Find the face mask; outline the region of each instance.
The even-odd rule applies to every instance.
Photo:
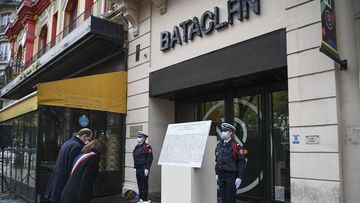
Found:
[[[137,138],[137,142],[140,143],[144,142],[143,141],[143,139],[141,138]]]
[[[89,144],[90,143],[88,139],[86,142],[85,140],[85,145]]]
[[[224,131],[224,132],[221,133],[221,137],[223,140],[227,140],[229,137],[228,133]]]

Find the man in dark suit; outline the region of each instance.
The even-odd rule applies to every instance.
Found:
[[[83,128],[78,132],[76,136],[74,136],[63,144],[59,152],[56,162],[55,167],[49,180],[47,190],[45,194],[45,198],[50,201],[54,203],[58,203],[60,199],[63,189],[69,177],[75,157],[77,157],[80,153],[85,144],[89,143],[92,136],[92,131],[87,128]]]

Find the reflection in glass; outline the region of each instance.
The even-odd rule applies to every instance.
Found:
[[[234,124],[236,128],[237,136],[237,140],[248,153],[244,155],[247,159],[247,165],[245,177],[238,192],[238,194],[248,195],[253,196],[260,196],[262,191],[262,184],[260,184],[263,179],[262,163],[263,151],[261,145],[261,95],[251,95],[237,98],[234,98]]]
[[[120,170],[120,157],[118,152],[120,143],[121,133],[121,116],[117,113],[110,113],[106,112],[82,109],[67,108],[61,107],[43,106],[43,126],[42,145],[43,149],[41,162],[43,167],[48,168],[50,173],[53,168],[59,151],[64,142],[65,142],[74,135],[82,128],[86,127],[91,129],[93,132],[93,139],[101,139],[107,146],[107,151],[105,156],[103,156],[99,166],[100,171],[109,171]],[[79,118],[85,116],[90,120],[87,126],[81,126],[79,122]]]
[[[225,114],[224,104],[224,100],[219,100],[221,101],[214,101],[201,103],[201,108],[202,120],[211,120],[212,122],[211,128],[210,131],[210,135],[215,135],[219,138],[220,137],[216,135],[220,135],[221,123],[224,122]]]
[[[37,128],[38,122],[38,113],[36,111],[11,119],[1,123],[1,126],[8,135],[11,139],[11,146],[4,149],[4,174],[8,188],[16,194],[28,200],[33,200],[35,197],[35,191],[36,157]]]
[[[289,135],[288,112],[288,95],[287,91],[279,91],[271,93],[271,123],[272,121],[271,129],[273,144],[273,195],[273,200],[284,201],[290,201],[290,173],[289,166],[290,168],[289,143]]]

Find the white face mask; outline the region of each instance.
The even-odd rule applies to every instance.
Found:
[[[139,144],[143,142],[143,140],[140,136],[138,139],[137,137],[137,141]]]
[[[228,132],[223,131],[221,134],[221,138],[224,140],[226,140],[230,137],[229,136]]]

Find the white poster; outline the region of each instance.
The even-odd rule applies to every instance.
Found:
[[[282,186],[275,186],[275,200],[281,201],[285,201],[285,193],[284,195],[285,191],[285,188]]]
[[[158,164],[161,165],[184,166],[199,168],[201,168],[201,166],[205,148],[211,125],[211,121],[202,121],[198,122],[194,122],[174,124],[169,124],[166,133],[164,142],[161,151]]]

